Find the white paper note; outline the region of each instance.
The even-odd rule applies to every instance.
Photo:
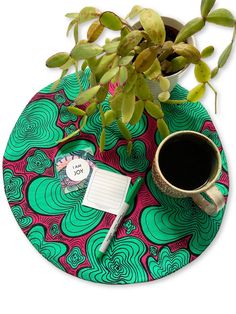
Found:
[[[117,215],[119,210],[123,204],[130,184],[131,178],[127,176],[122,175],[112,172],[97,168],[94,169],[89,182],[82,204],[83,205],[97,209]]]

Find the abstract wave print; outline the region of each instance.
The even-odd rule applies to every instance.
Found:
[[[128,127],[134,138],[132,155],[127,157],[126,144],[114,122],[106,131],[107,141],[104,154],[100,154],[98,146],[101,131],[98,125],[100,118],[99,112],[88,119],[88,123],[82,132],[68,143],[57,145],[57,141],[77,129],[80,123],[74,115],[66,110],[81,89],[76,77],[73,73],[65,78],[55,92],[50,91],[51,84],[36,94],[23,111],[13,130],[6,148],[3,163],[5,192],[13,214],[19,225],[29,240],[40,253],[49,261],[62,270],[83,279],[106,284],[128,284],[159,279],[172,273],[188,264],[198,257],[210,244],[219,230],[224,215],[225,207],[216,217],[209,217],[203,212],[189,199],[173,199],[161,193],[152,181],[151,172],[152,161],[161,139],[154,118],[144,115],[137,125]],[[115,217],[111,214],[81,205],[85,190],[75,191],[69,194],[63,194],[56,169],[56,161],[68,153],[72,153],[80,150],[86,150],[96,161],[97,166],[107,170],[130,176],[133,184],[138,176],[143,176],[145,182],[126,216],[102,261],[96,259],[95,255]],[[171,132],[187,129],[202,132],[213,140],[221,153],[223,168],[217,184],[227,200],[229,184],[227,163],[220,139],[206,110],[200,103],[189,103],[178,106],[168,105],[163,106]],[[89,88],[89,68],[80,73],[82,90]],[[172,93],[173,97],[184,98],[187,91],[178,84]],[[103,109],[108,111],[109,107],[107,99],[103,102]],[[110,93],[114,93],[114,86],[110,86]]]

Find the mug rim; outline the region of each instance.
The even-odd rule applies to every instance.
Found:
[[[190,196],[192,195],[201,193],[206,191],[215,184],[216,181],[220,174],[222,166],[221,156],[219,151],[217,147],[213,141],[205,135],[199,132],[189,130],[186,130],[182,131],[178,131],[173,133],[169,135],[163,140],[162,141],[158,147],[154,158],[154,162],[158,172],[164,182],[170,187],[174,190]],[[191,190],[185,190],[177,187],[170,183],[164,176],[159,166],[159,161],[158,163],[159,156],[162,146],[170,139],[180,134],[193,134],[203,138],[210,144],[216,153],[217,161],[218,163],[217,167],[217,171],[213,178],[202,187],[197,189]]]

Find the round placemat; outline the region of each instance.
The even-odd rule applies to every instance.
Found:
[[[89,118],[86,126],[80,134],[66,143],[57,146],[56,142],[77,129],[79,123],[76,116],[68,112],[67,108],[79,92],[79,84],[74,73],[64,78],[57,90],[52,93],[49,86],[43,89],[33,97],[20,116],[10,136],[4,156],[3,165],[5,192],[13,214],[28,239],[47,260],[66,272],[83,279],[95,282],[113,284],[127,284],[150,281],[161,278],[172,273],[193,261],[208,247],[217,233],[221,224],[225,209],[221,210],[215,217],[210,217],[200,210],[191,199],[175,199],[167,196],[160,192],[153,182],[151,174],[151,164],[161,136],[156,128],[156,121],[145,114],[137,125],[129,127],[134,139],[132,155],[127,157],[126,145],[115,123],[106,129],[107,141],[104,154],[100,154],[98,146],[101,131],[98,113]],[[97,260],[95,255],[115,217],[111,214],[81,205],[85,190],[75,191],[68,194],[63,193],[55,165],[55,160],[66,153],[75,152],[82,149],[91,151],[98,167],[130,176],[133,183],[138,176],[144,177],[145,181],[138,195],[119,228],[102,261]],[[163,105],[166,120],[172,132],[186,129],[201,132],[213,140],[221,154],[223,166],[217,185],[227,201],[229,183],[226,160],[222,146],[216,130],[205,108],[199,103],[187,103],[179,106]],[[172,93],[172,98],[185,99],[187,91],[178,84]],[[83,90],[89,88],[89,68],[80,73]],[[108,102],[104,100],[103,107],[105,111],[109,108]],[[110,94],[114,92],[114,86],[110,86]]]

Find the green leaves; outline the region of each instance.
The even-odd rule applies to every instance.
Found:
[[[166,72],[169,73],[176,73],[183,69],[188,63],[188,60],[182,56],[178,56],[171,60],[171,62],[170,69]]]
[[[209,14],[206,19],[209,22],[217,24],[223,26],[230,27],[234,27],[235,25],[235,19],[233,15],[229,10],[225,9],[217,9]]]
[[[160,76],[159,81],[161,90],[164,91],[164,92],[169,90],[170,86],[170,82],[166,77]]]
[[[116,76],[116,75],[119,71],[119,67],[114,67],[116,68],[113,68],[107,71],[102,77],[100,81],[100,83],[104,85],[105,84],[112,80],[112,78]]]
[[[213,46],[209,46],[204,49],[203,50],[201,53],[201,57],[203,58],[207,58],[211,56],[214,52],[214,50],[215,50]]]
[[[144,73],[147,79],[152,80],[153,80],[157,79],[159,75],[160,75],[162,70],[161,69],[161,65],[158,59],[156,58],[150,68],[146,71]]]
[[[69,112],[77,116],[83,116],[87,113],[85,111],[75,107],[71,106],[67,108]]]
[[[131,134],[127,127],[121,120],[117,120],[117,124],[120,131],[120,132],[124,138],[128,141],[130,141],[132,138]]]
[[[201,5],[201,11],[202,17],[206,18],[209,13],[213,7],[216,1],[217,0],[202,0]]]
[[[78,19],[79,24],[81,24],[83,23],[91,20],[94,19],[100,15],[100,11],[96,8],[92,7],[84,7],[80,12],[77,19]]]
[[[105,112],[104,115],[105,120],[105,124],[108,128],[116,119],[116,115],[113,110],[109,110]]]
[[[135,108],[133,114],[133,115],[129,123],[132,125],[136,125],[134,124],[138,123],[142,116],[144,109],[145,104],[143,100],[138,100],[135,104]]]
[[[70,57],[68,53],[64,52],[61,52],[57,53],[48,58],[46,62],[46,66],[50,68],[54,68],[63,66],[69,59]]]
[[[85,91],[80,94],[79,95],[75,100],[75,102],[77,105],[81,105],[91,100],[97,93],[100,88],[100,85],[96,86],[95,86]]]
[[[222,68],[227,62],[231,53],[233,46],[233,42],[231,42],[230,45],[228,45],[221,55],[218,61],[218,68]]]
[[[139,99],[143,100],[147,100],[152,98],[151,92],[149,87],[148,86],[144,77],[142,74],[138,74],[137,79],[135,85],[135,94]]]
[[[141,73],[147,71],[151,66],[157,57],[158,49],[158,47],[154,46],[147,48],[140,53],[137,57],[134,63],[136,71]]]
[[[203,96],[205,94],[206,88],[204,83],[197,85],[196,87],[191,90],[188,94],[187,99],[190,102],[196,102],[200,100]]]
[[[135,107],[135,96],[134,89],[133,89],[128,93],[127,93],[124,95],[121,109],[122,115],[122,122],[126,124],[127,123],[130,121],[133,115]]]
[[[165,42],[166,34],[164,23],[159,14],[153,10],[151,9],[145,9],[141,11],[140,16],[140,20],[141,24],[151,39],[155,44],[161,45]]]
[[[122,29],[123,25],[122,21],[121,20],[115,13],[108,11],[104,12],[100,15],[100,23],[105,27],[112,30],[117,31]]]
[[[167,137],[170,133],[169,129],[165,121],[163,120],[165,119],[158,119],[157,122],[157,126],[159,131],[162,138],[163,139]]]
[[[181,29],[176,38],[175,41],[176,44],[182,42],[184,42],[190,37],[199,31],[204,27],[205,23],[204,19],[202,18],[195,18],[189,22]]]
[[[82,60],[91,58],[100,55],[102,52],[103,54],[103,48],[97,45],[98,44],[90,43],[82,44],[78,43],[72,50],[71,53],[71,57],[78,61],[78,60]]]
[[[100,140],[99,144],[100,152],[103,153],[105,148],[106,137],[105,128],[103,128],[100,136]]]
[[[112,54],[117,52],[118,47],[120,43],[119,41],[116,41],[108,43],[103,46],[105,52],[109,54]]]
[[[164,116],[164,114],[161,108],[160,104],[156,104],[151,101],[147,100],[146,102],[145,100],[145,108],[149,115],[156,119],[162,119]]]
[[[201,61],[199,63],[195,65],[195,69],[194,70],[195,76],[199,83],[204,83],[208,82],[211,78],[211,71],[209,67],[205,62]]]
[[[161,92],[158,96],[159,101],[163,102],[167,102],[165,101],[169,100],[170,96],[170,92],[168,91],[163,91],[165,92]]]
[[[118,47],[117,52],[121,57],[127,56],[127,55],[133,48],[139,44],[143,37],[142,32],[138,30],[134,30],[129,33],[123,38],[122,39]]]
[[[192,45],[184,43],[179,43],[175,45],[174,44],[173,48],[175,52],[176,53],[181,56],[187,59],[187,61],[191,62],[192,63],[197,63],[200,61],[201,57],[201,55],[197,48],[196,48]]]
[[[128,72],[126,67],[125,66],[121,66],[120,68],[119,75],[119,81],[120,85],[122,85],[127,81],[128,77]]]
[[[136,17],[143,9],[141,6],[137,5],[133,6],[133,7],[130,12],[126,17],[126,19],[128,18],[132,19]]]
[[[87,32],[87,36],[88,42],[93,42],[97,40],[102,33],[104,29],[104,27],[105,26],[101,25],[99,21],[94,21],[90,26]]]

